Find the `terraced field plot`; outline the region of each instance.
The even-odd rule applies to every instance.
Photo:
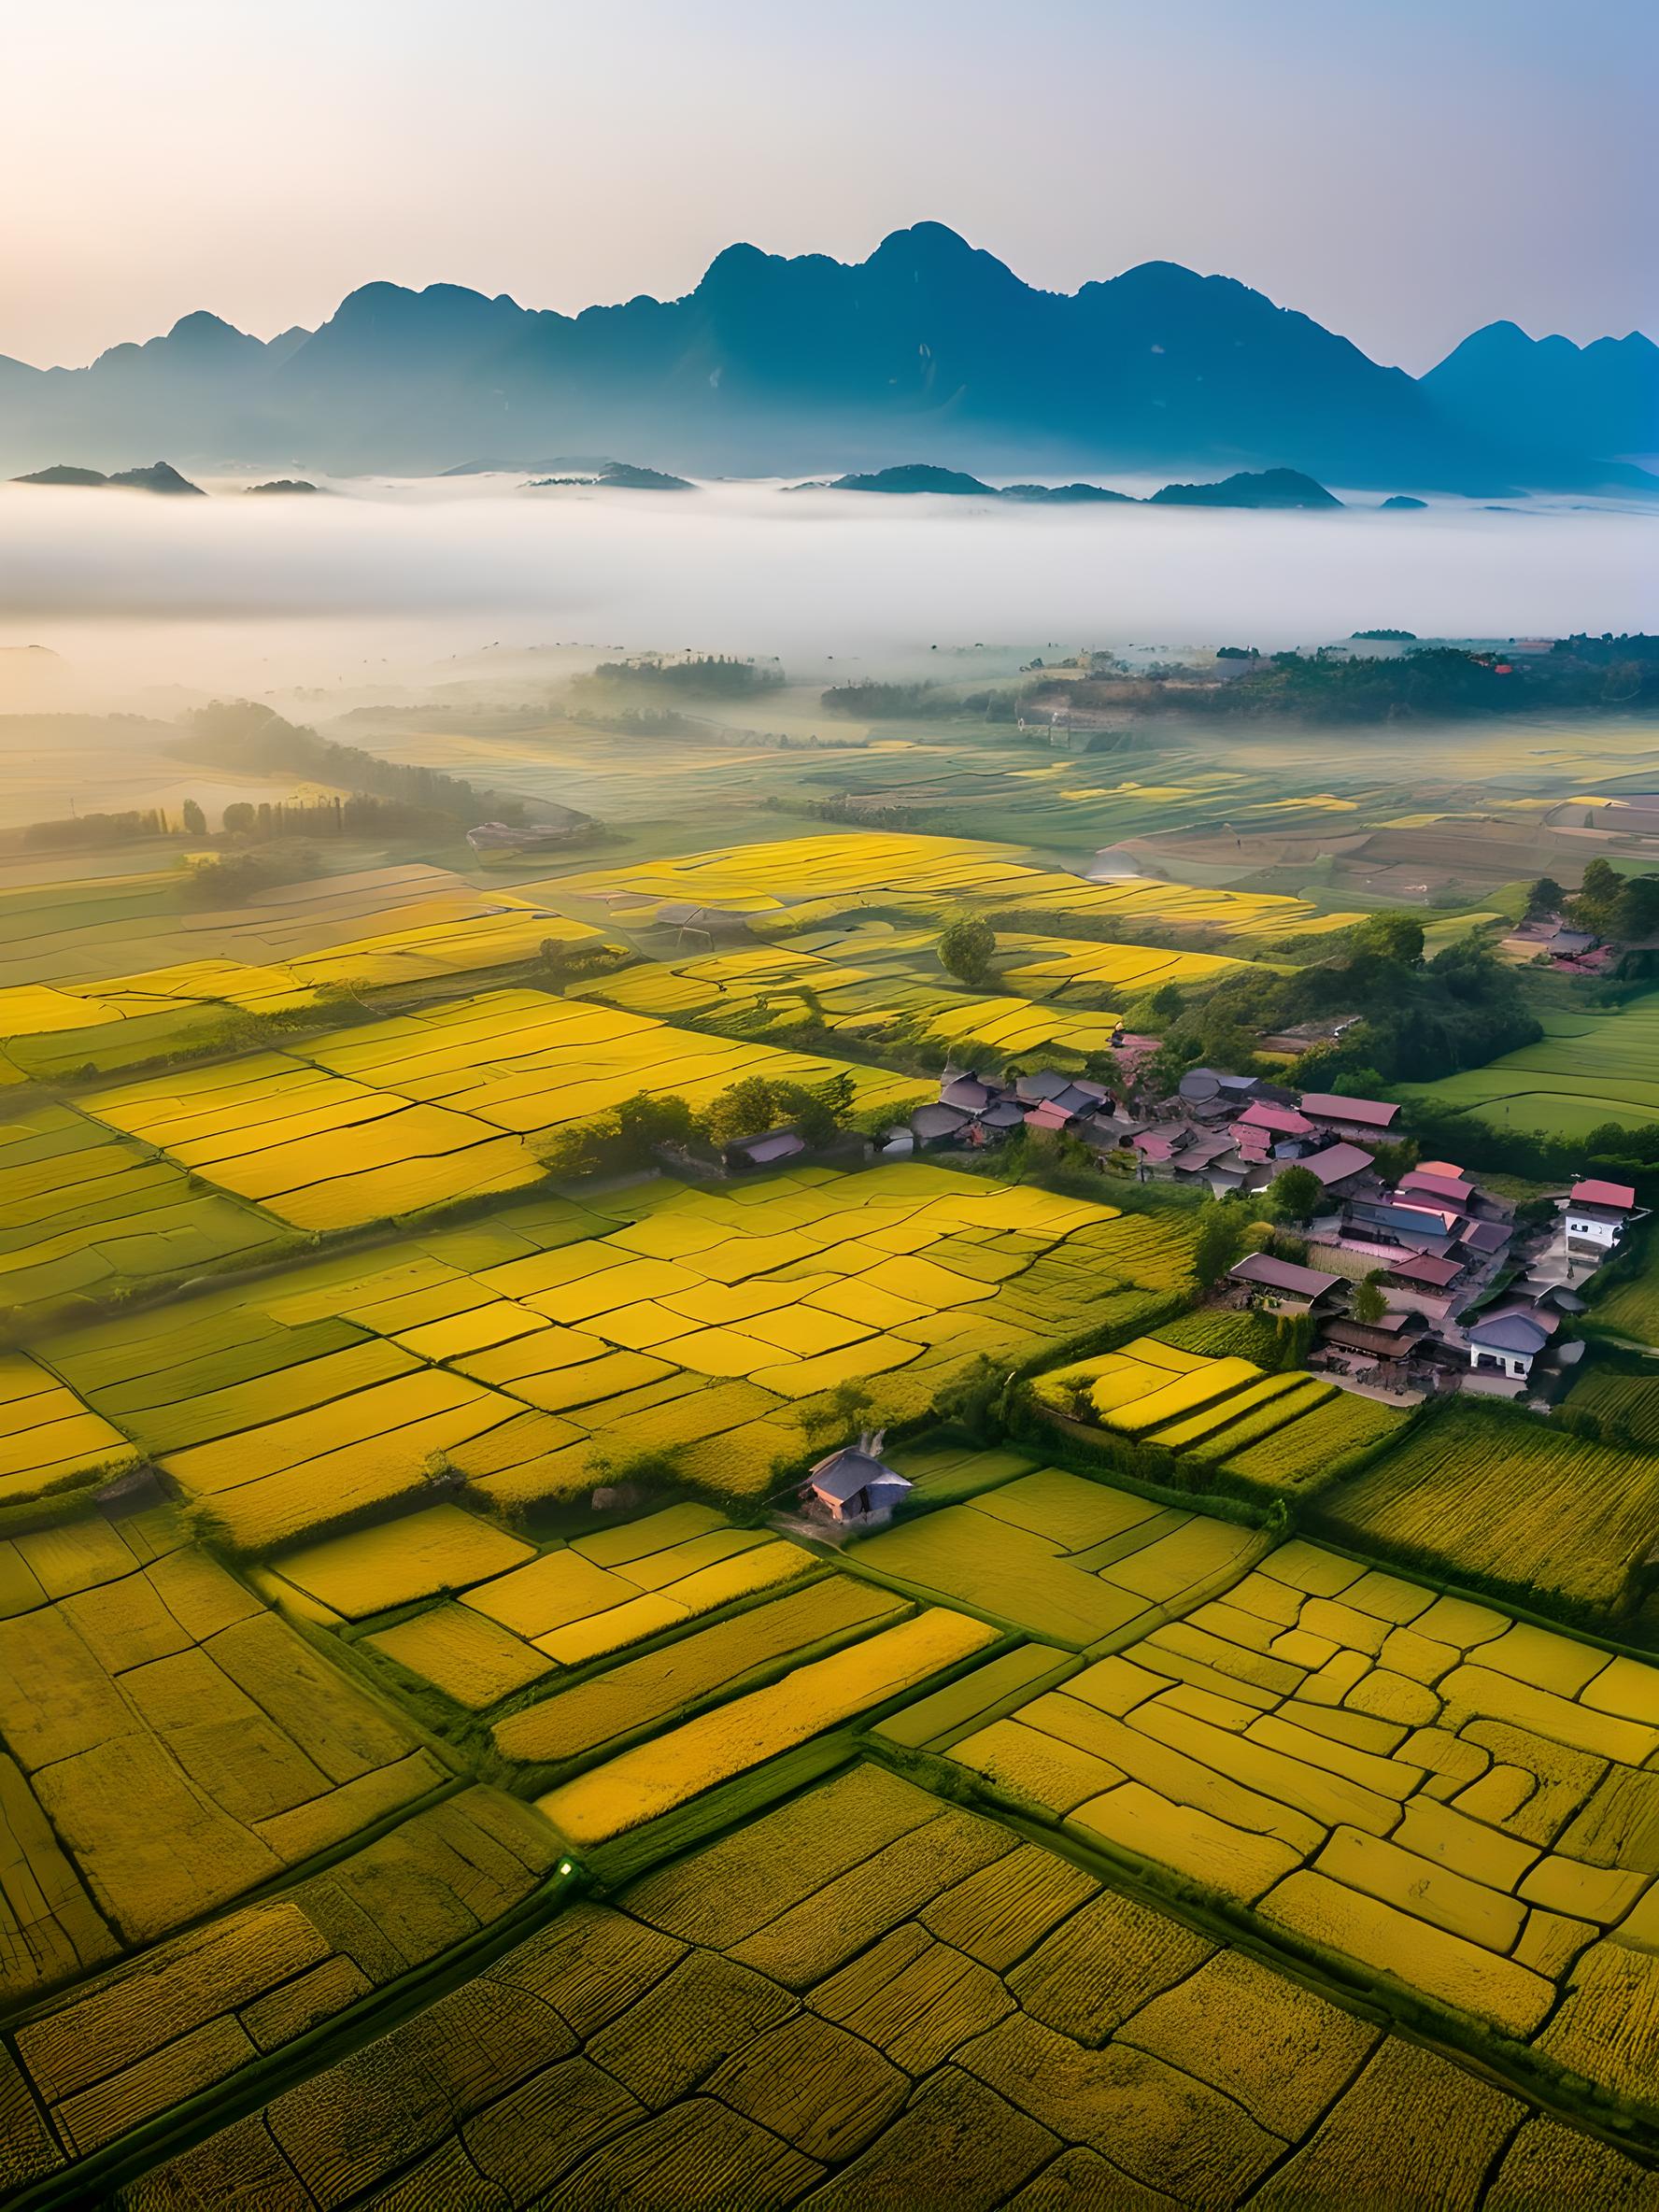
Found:
[[[1184,989],[1207,986],[1236,972],[1242,964],[1222,956],[1154,947],[1014,932],[999,935],[999,971],[1006,981],[1028,997],[1063,1004],[1076,996],[1111,993],[1120,1001],[1170,984]]]
[[[50,1080],[91,1067],[106,1073],[210,1039],[216,1023],[225,1013],[274,1014],[311,1005],[322,985],[340,985],[361,992],[481,972],[534,959],[546,940],[598,942],[596,931],[503,895],[500,910],[396,928],[276,962],[254,965],[242,958],[206,957],[85,984],[27,985],[0,989],[0,1034],[7,1064],[29,1077]],[[431,901],[441,913],[454,901]]]
[[[813,1084],[841,1071],[828,1061],[667,1029],[657,1022],[532,991],[498,991],[343,1029],[295,1051],[262,1054],[198,1069],[181,1069],[89,1099],[88,1111],[158,1147],[196,1174],[307,1230],[347,1227],[468,1197],[522,1187],[542,1175],[523,1135],[593,1117],[640,1091],[681,1096],[699,1106],[752,1072]],[[860,1105],[914,1102],[925,1086],[862,1068],[853,1071]]]
[[[1233,1579],[1262,1546],[1257,1532],[1199,1514],[1166,1510],[1102,1483],[1051,1468],[1035,1469],[972,1497],[860,1540],[848,1553],[854,1567],[963,1606],[1008,1626],[1074,1651],[1127,1641],[1172,1609],[1183,1609],[1206,1586]]]
[[[575,1903],[464,1987],[196,2147],[117,2200],[123,2207],[263,2198],[287,2208],[487,2202],[577,2207],[672,2203],[691,2212],[744,2205],[998,2207],[1298,2205],[1362,2203],[1384,2162],[1394,2201],[1466,2207],[1645,2203],[1649,2177],[1621,2152],[1573,2133],[1518,2096],[1345,2010],[985,1820],[867,1765],[856,1767],[603,1902]]]
[[[24,985],[90,984],[95,988],[111,976],[130,977],[136,964],[154,970],[215,957],[252,968],[271,966],[398,929],[443,930],[514,904],[514,895],[481,891],[447,869],[418,862],[380,866],[269,887],[243,905],[222,911],[185,909],[178,899],[178,876],[172,870],[0,889],[0,993]]]
[[[1659,1235],[1650,1224],[1638,1232],[1640,1239],[1632,1269],[1592,1291],[1592,1320],[1595,1326],[1640,1345],[1659,1344]]]
[[[1301,1370],[1266,1373],[1254,1361],[1237,1354],[1211,1357],[1153,1336],[1135,1340],[1121,1350],[1048,1371],[1031,1386],[1038,1401],[1070,1415],[1074,1393],[1086,1386],[1094,1418],[1105,1430],[1164,1449],[1275,1491],[1306,1492],[1321,1487],[1358,1458],[1379,1449],[1404,1425],[1404,1414]]]
[[[865,904],[897,905],[937,917],[965,905],[1096,915],[1134,928],[1185,929],[1243,938],[1313,936],[1357,921],[1357,914],[1320,915],[1308,901],[1284,896],[1203,888],[1137,877],[1097,882],[1041,869],[1018,847],[972,840],[872,830],[844,832],[716,850],[671,860],[639,862],[519,887],[529,894],[604,900],[621,920],[651,920],[663,905],[698,904],[758,917],[787,915],[787,927],[834,919]]]
[[[1122,1216],[1093,1203],[983,1183],[915,1163],[841,1176],[819,1169],[716,1191],[658,1181],[605,1198],[605,1215],[559,1198],[507,1210],[484,1226],[407,1238],[371,1255],[312,1261],[150,1316],[123,1316],[46,1346],[51,1368],[210,1508],[231,1543],[262,1551],[357,1510],[422,1491],[436,1453],[483,1499],[512,1510],[580,1495],[643,1454],[671,1454],[681,1477],[716,1495],[765,1493],[776,1462],[799,1463],[806,1447],[801,1417],[844,1381],[865,1382],[891,1415],[925,1411],[941,1382],[984,1352],[1016,1366],[1159,1306],[1186,1282],[1191,1231],[1184,1216]]]
[[[1659,1671],[1295,1541],[1213,1599],[954,1745],[950,1756],[1017,1799],[1033,1800],[1110,1849],[1252,1907],[1264,1931],[1314,1956],[1347,1960],[1658,2113],[1651,2055],[1659,2042],[1659,1976],[1649,1898],[1659,1819]]]
[[[774,1592],[821,1571],[810,1552],[762,1528],[736,1528],[714,1509],[695,1503],[670,1507],[626,1524],[542,1548],[519,1540],[476,1514],[447,1502],[278,1556],[259,1579],[273,1600],[333,1627],[395,1615],[367,1637],[366,1646],[465,1709],[480,1709],[540,1680],[556,1689],[564,1675],[696,1624],[702,1617]]]
[[[1045,1006],[1019,997],[967,994],[923,974],[924,940],[903,940],[897,964],[822,956],[810,948],[814,940],[644,966],[584,987],[586,994],[636,1013],[702,1023],[741,1034],[765,1020],[810,1019],[849,1035],[900,1033],[971,1055],[1043,1051],[1059,1065],[1080,1067],[1091,1055],[1109,1049],[1121,1025],[1115,1014]]]
[[[251,1253],[279,1239],[277,1227],[232,1197],[192,1189],[182,1168],[66,1105],[25,1099],[21,1091],[0,1089],[0,1306],[22,1311],[83,1295],[100,1295],[150,1277],[208,1267],[224,1258]]]
[[[236,2076],[479,1935],[525,1904],[547,1880],[556,1861],[556,1839],[532,1811],[495,1791],[475,1785],[414,1813],[386,1833],[274,1895],[232,1907],[204,1925],[154,1944],[138,1961],[95,1972],[30,2015],[10,2035],[4,2062],[8,2086],[7,2179],[21,2182],[96,2152],[196,2095],[234,2085]]]
[[[26,1354],[0,1354],[0,1502],[15,1502],[72,1486],[83,1476],[119,1473],[138,1456],[126,1438]]]
[[[785,1680],[735,1697],[631,1748],[626,1749],[538,1798],[538,1807],[574,1850],[593,1855],[613,1841],[777,1760],[823,1735],[915,1693],[998,1642],[997,1631],[960,1613],[938,1608],[915,1614],[835,1653],[799,1664]]]
[[[115,1526],[96,1517],[17,1537],[0,1545],[0,1791],[12,1844],[1,1907],[0,1968],[8,2003],[139,1947],[274,1879],[447,1780],[447,1771],[390,1711],[376,1706],[217,1564],[185,1546],[174,1517],[165,1510]]]
[[[1652,1452],[1659,1448],[1659,1391],[1654,1388],[1655,1378],[1650,1374],[1620,1372],[1595,1363],[1573,1387],[1570,1396],[1570,1411],[1594,1414],[1604,1425],[1604,1434],[1620,1431],[1641,1449]]]
[[[1544,1131],[1571,1141],[1609,1121],[1635,1129],[1659,1118],[1659,994],[1638,1000],[1618,1010],[1541,1013],[1542,1041],[1476,1068],[1425,1085],[1401,1086],[1404,1097],[1418,1096],[1500,1127]]]
[[[1659,1538],[1659,1457],[1620,1446],[1591,1442],[1476,1403],[1455,1402],[1408,1434],[1397,1447],[1320,1498],[1320,1522],[1340,1541],[1369,1545],[1426,1569],[1482,1577],[1486,1586],[1512,1590],[1519,1603],[1541,1604],[1592,1624],[1616,1621],[1634,1602],[1634,1576]]]

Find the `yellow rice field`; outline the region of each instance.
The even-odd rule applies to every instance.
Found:
[[[837,1071],[829,1061],[668,1029],[658,1022],[533,991],[498,991],[345,1028],[295,1049],[180,1070],[92,1095],[86,1109],[208,1182],[303,1229],[338,1229],[533,1183],[542,1175],[524,1136],[591,1117],[642,1091],[680,1096],[700,1106],[745,1075],[762,1071],[784,1081],[820,1082]],[[860,1104],[912,1102],[923,1093],[920,1084],[861,1069],[854,1071]]]
[[[657,1181],[605,1198],[605,1214],[563,1199],[538,1199],[481,1225],[407,1238],[366,1255],[311,1260],[147,1320],[120,1318],[51,1340],[52,1367],[101,1415],[148,1449],[239,1550],[291,1544],[346,1514],[426,1492],[436,1474],[508,1510],[582,1495],[642,1455],[673,1464],[685,1481],[717,1495],[760,1495],[805,1453],[814,1404],[846,1381],[869,1389],[884,1415],[926,1411],[941,1382],[981,1354],[1022,1366],[1119,1316],[1128,1320],[1186,1282],[1190,1241],[1184,1220],[1117,1215],[1108,1207],[907,1162],[846,1175],[813,1169],[719,1190]]]
[[[862,904],[915,902],[917,911],[933,912],[973,904],[1100,915],[1125,924],[1193,929],[1243,938],[1318,933],[1353,923],[1357,914],[1321,915],[1307,901],[1284,895],[1242,893],[1131,877],[1098,882],[1039,869],[1016,847],[958,838],[855,830],[730,848],[670,860],[635,862],[527,887],[604,901],[619,918],[650,919],[663,907],[702,906],[755,917],[829,918]]]
[[[962,1615],[936,1609],[886,1630],[845,1651],[799,1668],[784,1681],[716,1709],[555,1790],[538,1801],[539,1808],[577,1849],[604,1842],[930,1679],[995,1641],[997,1632]]]

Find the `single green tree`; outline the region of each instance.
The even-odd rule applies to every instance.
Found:
[[[1148,1002],[1151,1014],[1163,1023],[1172,1022],[1182,1014],[1184,1003],[1181,989],[1174,983],[1168,983],[1158,987],[1152,995]]]
[[[1285,1169],[1273,1180],[1266,1194],[1269,1208],[1276,1219],[1283,1222],[1306,1222],[1324,1202],[1324,1187],[1317,1177],[1306,1167],[1293,1165]]]
[[[696,1116],[687,1100],[675,1095],[660,1096],[642,1093],[621,1102],[616,1111],[617,1146],[627,1165],[646,1167],[659,1145],[669,1144],[684,1147],[691,1142],[696,1133]]]
[[[1524,912],[1527,919],[1538,919],[1561,913],[1567,904],[1567,895],[1562,886],[1553,877],[1544,874],[1535,881],[1528,889]]]
[[[1355,956],[1380,958],[1405,969],[1421,965],[1425,943],[1423,926],[1414,915],[1399,911],[1384,911],[1371,915],[1354,930],[1353,943]]]
[[[181,803],[181,815],[185,833],[193,838],[201,838],[206,834],[206,820],[203,810],[197,801],[187,797]]]
[[[1589,861],[1584,870],[1579,892],[1570,903],[1571,917],[1580,927],[1600,934],[1610,933],[1616,927],[1624,890],[1624,880],[1605,858],[1596,857]]]
[[[1367,1327],[1375,1326],[1384,1319],[1388,1311],[1386,1296],[1382,1287],[1381,1269],[1373,1269],[1355,1285],[1352,1295],[1351,1309],[1354,1321]]]
[[[1201,1287],[1207,1290],[1216,1287],[1241,1255],[1248,1222],[1244,1208],[1232,1202],[1212,1200],[1201,1208],[1198,1222],[1193,1258],[1194,1272]]]
[[[763,1075],[754,1075],[743,1079],[716,1097],[707,1109],[702,1121],[707,1138],[717,1146],[755,1136],[775,1126],[774,1100],[778,1086]]]
[[[991,961],[996,950],[996,936],[989,923],[980,918],[964,916],[951,923],[941,934],[937,954],[944,970],[957,980],[972,987],[981,987],[989,980]]]

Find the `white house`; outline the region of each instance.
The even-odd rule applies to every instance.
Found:
[[[1637,1213],[1634,1187],[1590,1178],[1574,1184],[1561,1208],[1568,1255],[1575,1250],[1603,1253],[1613,1251]]]
[[[1511,1380],[1524,1381],[1529,1376],[1533,1361],[1547,1349],[1559,1325],[1560,1316],[1553,1312],[1511,1303],[1489,1311],[1466,1330],[1471,1369],[1499,1373]]]

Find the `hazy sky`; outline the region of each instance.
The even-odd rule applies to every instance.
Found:
[[[5,0],[7,107],[0,149],[0,353],[70,364],[206,306],[261,334],[324,318],[347,290],[372,278],[455,281],[568,310],[636,293],[681,294],[728,242],[860,259],[886,232],[924,217],[945,220],[1036,283],[1063,290],[1156,257],[1237,276],[1347,333],[1378,358],[1421,371],[1471,329],[1500,316],[1581,339],[1659,324],[1652,121],[1659,80],[1659,6],[1649,0],[839,0],[834,7],[760,0]]]

